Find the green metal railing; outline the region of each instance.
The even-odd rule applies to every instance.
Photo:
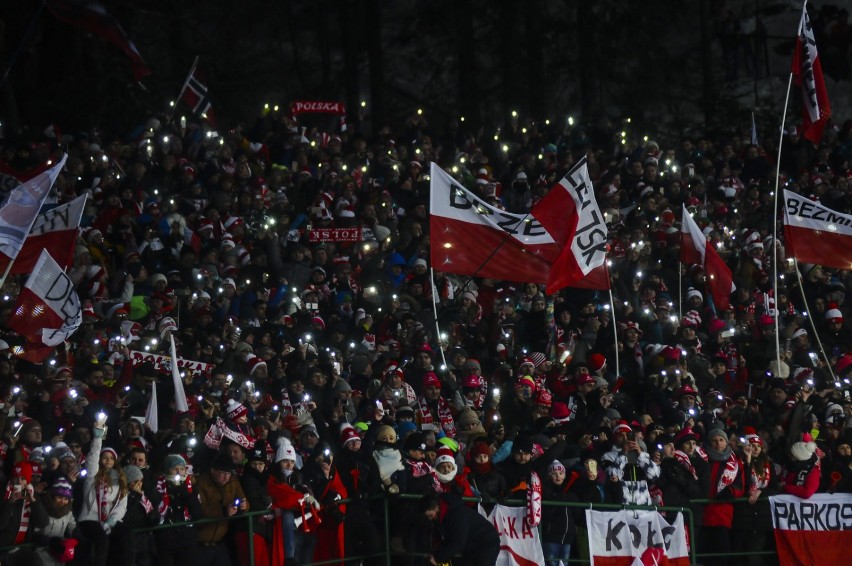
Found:
[[[542,505],[608,511],[631,510],[644,510],[683,513],[688,522],[690,540],[689,551],[691,564],[696,565],[699,558],[730,556],[742,557],[749,556],[775,556],[775,551],[732,552],[726,553],[696,553],[694,519],[692,510],[688,507],[666,506],[651,506],[616,504],[551,501],[543,500]],[[269,509],[241,513],[227,517],[205,518],[184,522],[169,523],[134,529],[134,532],[151,532],[187,526],[197,526],[225,521],[240,521],[245,519],[248,523],[247,528],[249,551],[249,564],[253,565],[255,556],[254,541],[254,518],[273,515]],[[308,563],[302,566],[319,566],[344,562],[352,562],[372,558],[384,557],[386,566],[391,566],[392,555],[390,544],[389,502],[392,498],[406,500],[421,500],[423,495],[401,494],[395,496],[375,495],[366,499],[383,499],[384,551],[367,555],[348,556],[344,558]],[[0,555],[17,549],[34,548],[34,543],[23,544],[0,548]],[[719,503],[718,501],[706,499],[696,499],[689,503],[695,505]],[[526,500],[505,500],[500,503],[512,505],[525,506]],[[464,501],[469,502],[480,503],[482,498],[465,496]],[[748,499],[736,499],[724,503],[748,504]],[[585,559],[569,559],[570,563],[589,564]],[[406,556],[426,556],[426,554],[409,552]],[[347,503],[351,500],[341,500],[341,504]]]

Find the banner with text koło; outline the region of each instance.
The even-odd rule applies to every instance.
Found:
[[[526,507],[511,507],[500,505],[496,505],[490,514],[486,514],[480,505],[479,513],[487,518],[494,526],[500,538],[500,552],[495,566],[538,566],[544,564],[544,557],[540,540],[539,529],[529,526]]]
[[[589,532],[589,545],[592,566],[630,566],[647,564],[677,566],[688,566],[690,563],[683,517],[680,513],[671,524],[656,511],[635,511],[625,510],[610,512],[587,510],[586,515]]]
[[[790,495],[770,496],[771,511],[779,560],[781,565],[837,565],[847,563],[848,550],[852,544],[852,494],[845,493],[817,494],[808,499],[803,499]]]

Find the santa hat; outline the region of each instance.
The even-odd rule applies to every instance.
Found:
[[[843,323],[843,316],[836,303],[830,303],[826,311],[825,316],[826,321],[834,323]]]
[[[453,452],[447,446],[443,446],[438,449],[437,456],[435,462],[435,467],[442,463],[451,463],[455,468],[456,464],[455,459]]]
[[[289,460],[296,461],[296,453],[292,443],[288,438],[282,436],[278,438],[275,456],[275,464],[284,460]]]
[[[753,427],[745,427],[744,431],[746,440],[751,444],[757,444],[763,446],[763,441],[756,431]]]
[[[261,358],[257,356],[251,356],[247,361],[247,371],[250,376],[253,376],[255,371],[262,366],[262,367],[266,367],[267,363]]]
[[[233,421],[248,414],[248,411],[244,405],[233,399],[229,399],[227,405],[227,416]]]
[[[587,364],[590,371],[594,373],[598,373],[604,369],[606,365],[606,357],[599,353],[593,353],[589,358]]]
[[[233,227],[240,226],[244,224],[244,222],[241,217],[237,216],[230,216],[224,221],[223,226],[225,230],[229,230]]]
[[[553,420],[556,424],[561,424],[565,423],[569,421],[571,416],[571,411],[568,407],[566,403],[562,402],[553,402],[551,410],[551,416]]]

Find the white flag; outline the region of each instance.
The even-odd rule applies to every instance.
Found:
[[[178,360],[174,338],[170,331],[169,335],[171,351],[171,369],[175,392],[175,407],[178,412],[184,412],[188,411],[188,405],[177,361]]]

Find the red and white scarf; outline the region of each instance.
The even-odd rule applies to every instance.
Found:
[[[162,475],[158,480],[156,488],[161,497],[161,501],[158,508],[158,511],[160,515],[160,524],[164,523],[168,515],[171,503],[168,491],[168,486],[167,479]],[[190,512],[187,507],[183,507],[183,515],[184,521],[189,521],[191,518]],[[186,485],[188,493],[192,493],[191,477],[186,477]]]
[[[527,492],[527,521],[530,527],[536,527],[541,523],[542,515],[542,487],[540,478],[536,472],[531,472],[530,476],[530,480]]]
[[[456,438],[457,434],[452,414],[448,405],[442,397],[439,397],[437,404],[438,417],[442,428],[445,434],[452,438]],[[421,424],[434,424],[434,418],[430,409],[424,397],[420,397],[418,403],[421,414]]]
[[[762,466],[756,465],[750,467],[750,476],[749,491],[752,492],[765,489],[769,484],[771,472],[771,466],[767,460]]]
[[[102,524],[106,522],[111,512],[117,504],[119,499],[117,496],[113,501],[111,506],[109,503],[109,494],[113,487],[109,475],[100,481],[99,481],[95,487],[96,498],[98,509],[99,519]],[[116,491],[118,488],[116,485]]]
[[[724,468],[719,478],[717,485],[716,493],[719,493],[734,482],[739,472],[740,467],[739,460],[735,454],[731,454],[731,455],[724,464]]]
[[[411,473],[414,478],[424,477],[422,476],[430,475],[432,479],[434,488],[436,492],[441,492],[441,484],[433,467],[428,463],[424,461],[417,461],[409,458],[404,462],[411,468]]]
[[[24,489],[22,501],[22,506],[21,517],[18,531],[15,538],[14,544],[21,544],[25,542],[29,524],[31,509],[29,499],[33,494],[33,488],[31,485],[27,485]],[[9,482],[6,490],[5,497],[6,501],[10,499],[14,490],[11,482]]]
[[[675,459],[688,471],[692,474],[693,478],[698,480],[697,473],[688,455],[684,452],[680,450],[675,450],[674,455]]]

